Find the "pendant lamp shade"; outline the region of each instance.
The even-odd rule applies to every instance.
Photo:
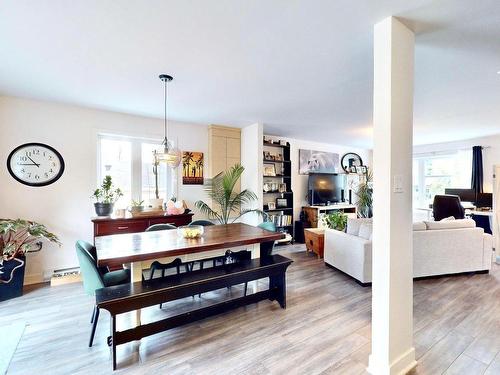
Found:
[[[181,151],[174,146],[173,142],[168,139],[168,127],[167,106],[168,92],[167,88],[168,82],[172,81],[174,77],[162,73],[159,77],[164,83],[164,139],[162,143],[163,149],[162,151],[154,153],[155,161],[161,163],[166,163],[169,167],[174,168],[178,167],[181,161]]]

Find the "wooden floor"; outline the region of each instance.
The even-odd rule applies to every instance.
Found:
[[[265,301],[196,323],[146,338],[139,342],[118,346],[118,374],[308,374],[364,374],[370,349],[371,288],[363,288],[346,276],[325,266],[323,261],[305,253],[302,245],[280,248],[280,253],[290,256],[294,261],[287,274],[288,288],[287,310],[283,310],[275,303]],[[449,277],[415,282],[415,345],[419,364],[413,374],[500,374],[500,267],[496,265],[490,274]],[[93,301],[84,294],[81,284],[71,284],[52,288],[45,286],[33,289],[22,297],[0,304],[0,328],[11,322],[23,322],[27,325],[10,365],[8,374],[111,374],[110,354],[105,340],[108,335],[109,321],[107,313],[103,311],[98,327],[94,347],[87,347]],[[227,296],[229,292],[225,289],[165,305],[162,311],[154,306],[143,313],[144,320],[154,320],[184,309],[211,303]],[[118,323],[119,328],[130,323],[130,316],[123,316]],[[233,296],[242,293],[241,288],[232,287]]]

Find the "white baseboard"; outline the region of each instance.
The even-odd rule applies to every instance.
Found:
[[[368,373],[375,375],[405,375],[418,365],[415,359],[415,349],[412,347],[391,363],[382,363],[381,361],[377,361],[374,356],[370,353],[369,360],[369,365],[367,368]]]
[[[42,273],[36,273],[38,274],[25,275],[24,280],[24,285],[28,285],[41,283],[45,282],[44,278]]]

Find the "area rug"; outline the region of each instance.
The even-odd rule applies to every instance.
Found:
[[[15,352],[19,342],[24,332],[26,325],[25,323],[21,323],[13,323],[1,329],[2,334],[2,338],[0,341],[0,374],[2,375],[6,374],[12,357]]]

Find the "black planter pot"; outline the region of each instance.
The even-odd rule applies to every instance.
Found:
[[[3,262],[3,266],[0,266],[1,273],[0,276],[0,301],[4,301],[13,298],[17,297],[22,296],[23,292],[24,279],[25,269],[25,257],[21,255],[21,257],[6,261]]]
[[[112,203],[94,203],[95,209],[97,216],[110,216],[113,211],[113,208],[114,204]]]

